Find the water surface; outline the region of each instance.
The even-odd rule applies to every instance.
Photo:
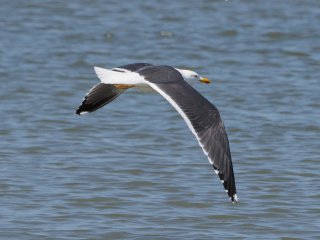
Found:
[[[0,9],[1,44],[0,51],[0,110],[1,114],[0,137],[0,239],[258,239],[320,239],[319,181],[320,131],[320,53],[319,39],[320,1],[269,1],[136,1],[129,3],[122,1],[4,1]],[[80,117],[73,114],[87,90],[98,81],[92,66],[113,67],[133,62],[147,62],[192,69],[214,81],[212,85],[195,85],[197,89],[219,108],[229,135],[240,203],[232,205],[193,136],[181,118],[161,96],[149,93],[143,94],[133,90],[122,96],[112,104],[92,114]]]

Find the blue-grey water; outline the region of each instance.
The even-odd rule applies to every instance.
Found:
[[[320,27],[320,0],[264,1],[217,0],[185,1],[96,1],[1,0],[0,13],[0,239],[320,239]],[[88,89],[98,81],[93,70],[94,65],[109,68],[134,62],[147,62],[192,69],[214,81],[211,85],[194,85],[198,90],[219,108],[229,136],[240,204],[232,205],[194,137],[178,114],[160,95],[131,90],[109,105],[95,113],[79,117],[74,113]]]

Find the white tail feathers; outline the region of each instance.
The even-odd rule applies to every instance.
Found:
[[[101,81],[102,83],[111,84],[134,84],[132,85],[139,84],[145,84],[145,81],[143,77],[137,73],[133,72],[128,72],[130,71],[125,72],[113,71],[111,70],[98,67],[95,66],[94,69],[98,77]]]

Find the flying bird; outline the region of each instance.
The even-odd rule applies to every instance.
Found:
[[[187,125],[196,138],[205,155],[206,155],[215,172],[219,177],[229,197],[233,203],[238,202],[232,161],[227,134],[218,109],[190,85],[191,82],[198,81],[205,83],[210,83],[209,79],[199,76],[196,72],[164,65],[153,65],[146,63],[134,63],[109,69],[94,67],[96,73],[101,82],[92,87],[83,99],[82,103],[76,111],[76,114],[80,115],[97,110],[116,99],[120,95],[130,88],[151,88],[160,94],[175,108],[185,121]]]

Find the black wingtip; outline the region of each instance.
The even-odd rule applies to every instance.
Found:
[[[238,198],[236,193],[236,189],[233,172],[232,171],[230,178],[229,176],[229,180],[224,180],[224,174],[223,174],[213,165],[212,165],[215,172],[219,177],[221,182],[222,182],[224,188],[229,197],[233,204],[238,203]]]
[[[81,110],[78,108],[75,112],[75,114],[80,115],[81,115]]]
[[[90,112],[90,110],[89,112],[86,106],[85,101],[82,102],[82,103],[75,112],[75,114],[80,115],[82,115]]]
[[[233,204],[237,204],[239,201],[237,195],[238,194],[234,194],[231,198],[231,200]]]

